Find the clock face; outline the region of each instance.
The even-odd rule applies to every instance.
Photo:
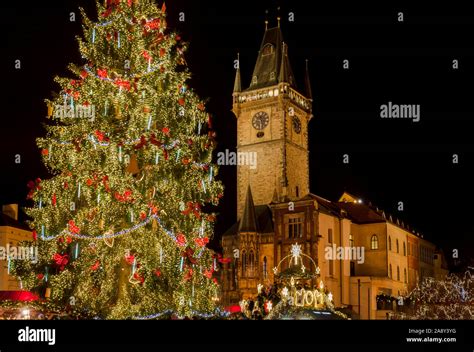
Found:
[[[257,130],[262,130],[268,125],[269,121],[269,117],[267,113],[263,112],[259,112],[254,115],[252,122],[253,127]]]
[[[302,133],[301,132],[301,123],[298,117],[294,116],[292,122],[294,131],[298,134]]]

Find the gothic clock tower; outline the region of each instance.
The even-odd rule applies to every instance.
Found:
[[[279,24],[276,28],[266,28],[249,87],[243,91],[241,85],[240,68],[237,69],[233,96],[233,111],[237,119],[237,152],[242,154],[242,161],[253,152],[256,157],[256,168],[245,165],[237,165],[237,219],[241,218],[245,202],[249,185],[255,205],[262,205],[274,202],[284,202],[301,198],[309,193],[308,138],[308,123],[312,117],[312,97],[307,66],[306,64],[305,92],[298,90],[288,56],[288,48],[283,39]]]

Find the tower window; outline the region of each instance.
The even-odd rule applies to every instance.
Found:
[[[372,235],[371,240],[371,249],[374,250],[378,249],[378,239],[377,235],[373,234],[375,235]]]
[[[257,84],[257,76],[253,76],[252,80],[252,84]]]
[[[399,252],[399,242],[397,238],[396,240],[396,250],[398,254]]]
[[[242,255],[242,276],[247,276],[246,274],[247,266],[247,262],[246,251],[244,250],[241,255]]]
[[[351,233],[349,236],[349,245],[350,247],[354,247],[354,241],[353,236]]]
[[[299,197],[299,188],[300,187],[296,186],[296,197]]]
[[[268,43],[263,47],[262,52],[262,54],[263,56],[270,55],[274,53],[274,46],[272,44]]]
[[[249,276],[252,277],[254,276],[254,254],[252,250],[251,250],[249,254]]]
[[[405,267],[404,272],[404,283],[407,283],[407,271]]]
[[[288,228],[288,238],[301,238],[303,234],[302,235],[303,230],[302,232],[303,226],[302,228],[303,222],[302,217],[298,216],[290,218],[289,217]]]
[[[397,281],[400,281],[400,269],[398,265],[397,268]]]
[[[403,242],[403,255],[406,256],[407,254],[406,250],[407,250],[405,242]]]
[[[389,264],[389,273],[388,274],[389,278],[392,278],[392,266],[393,265]]]
[[[270,80],[275,80],[276,77],[275,72],[271,72],[270,75]]]
[[[328,243],[331,244],[333,243],[333,233],[332,229],[328,229]]]
[[[390,252],[392,249],[391,241],[391,237],[389,235],[388,240],[388,248]]]

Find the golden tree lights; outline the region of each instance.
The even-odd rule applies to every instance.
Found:
[[[37,140],[44,163],[53,177],[49,179],[30,181],[28,198],[35,204],[26,211],[33,219],[30,224],[39,247],[39,263],[15,262],[13,271],[22,279],[24,287],[44,295],[48,292],[52,301],[107,318],[128,318],[158,315],[165,311],[175,312],[181,316],[214,312],[218,286],[213,274],[217,268],[214,262],[225,260],[211,253],[206,247],[211,236],[215,215],[203,211],[204,205],[218,205],[224,187],[214,179],[219,169],[211,160],[215,134],[203,103],[186,84],[190,76],[183,55],[187,46],[177,34],[167,30],[165,6],[158,8],[152,0],[116,1],[97,3],[99,22],[91,22],[82,10],[84,37],[77,40],[85,64],[69,66],[76,78],[55,78],[61,88],[56,99],[47,101],[48,119],[46,136]]]

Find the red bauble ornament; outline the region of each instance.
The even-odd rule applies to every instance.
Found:
[[[99,269],[100,265],[100,261],[98,260],[89,268],[93,271],[95,271]]]
[[[41,273],[37,275],[37,277],[39,280],[43,280],[44,276],[45,275]]]
[[[33,239],[35,241],[36,241],[38,236],[37,237],[37,233],[34,229],[32,233]]]
[[[204,270],[203,274],[205,274],[203,275],[209,279],[211,279],[213,274],[213,269],[209,270]]]
[[[75,224],[76,223],[72,220],[70,220],[68,224],[69,226],[69,231],[74,234],[78,234],[80,230]]]
[[[43,154],[41,155],[47,156],[49,153],[48,149],[42,149],[41,153]]]
[[[185,102],[184,98],[180,98],[178,101],[179,105],[184,106]]]
[[[56,194],[53,194],[52,199],[52,205],[55,206],[56,206],[57,201]]]
[[[87,71],[83,70],[80,75],[82,79],[85,79],[88,75]]]
[[[98,76],[102,79],[103,79],[107,78],[108,74],[106,69],[98,69]]]
[[[133,255],[127,255],[129,256],[125,256],[125,259],[128,264],[132,265],[135,259],[135,256]]]
[[[162,274],[160,270],[156,269],[155,272],[154,272],[157,277],[160,277]]]
[[[208,243],[209,243],[209,239],[208,237],[204,237],[202,238],[196,238],[195,241],[198,246],[203,247]]]
[[[167,127],[163,127],[165,128],[162,128],[162,132],[167,135],[169,135],[170,131],[171,130]]]
[[[160,57],[162,57],[166,54],[166,50],[163,48],[161,48],[159,53]]]
[[[186,245],[187,241],[186,242],[186,237],[181,233],[179,233],[176,238],[176,241],[179,247],[180,245],[181,247]]]

